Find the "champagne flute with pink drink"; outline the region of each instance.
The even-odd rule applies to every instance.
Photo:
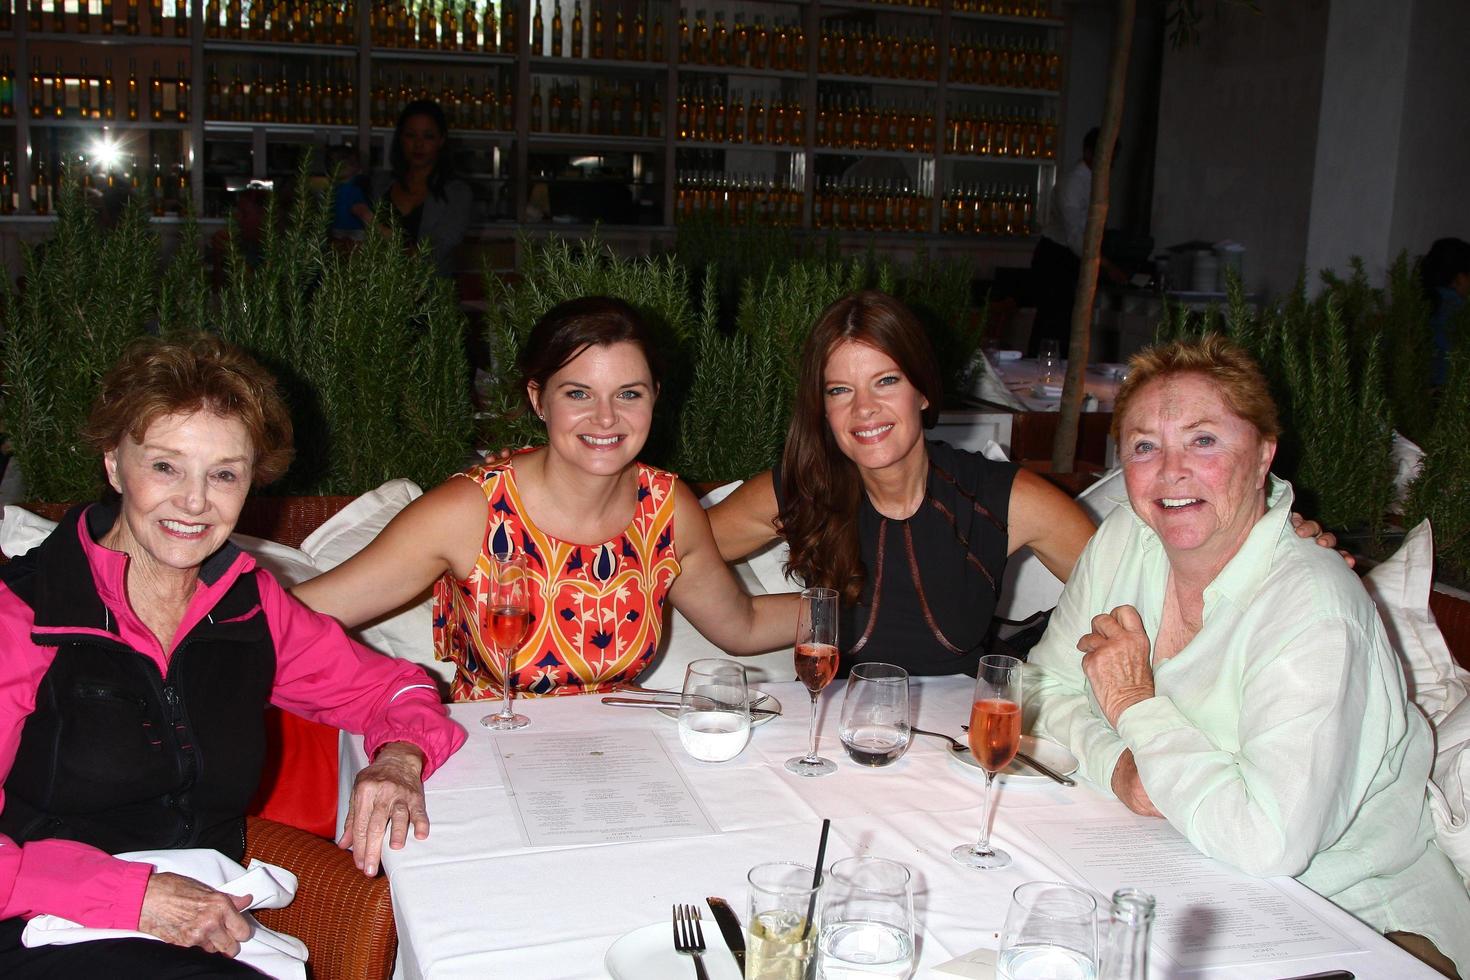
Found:
[[[1013,656],[989,655],[981,658],[977,669],[974,699],[970,716],[969,741],[972,753],[986,774],[981,832],[976,845],[962,844],[950,851],[952,858],[968,867],[980,869],[1004,868],[1011,864],[1011,855],[990,845],[990,825],[993,813],[995,775],[1013,761],[1019,747],[1021,723],[1022,679],[1022,662]]]
[[[803,776],[818,776],[833,772],[837,768],[833,762],[817,755],[816,710],[818,695],[834,678],[838,667],[837,628],[837,592],[826,588],[807,588],[801,594],[795,650],[795,667],[797,676],[806,687],[811,697],[812,711],[809,732],[809,750],[806,755],[789,759],[785,764],[786,770]]]
[[[489,590],[485,600],[489,610],[488,632],[491,645],[500,659],[504,698],[501,711],[481,718],[481,724],[493,730],[506,731],[526,727],[530,722],[526,716],[515,713],[512,707],[514,658],[525,636],[529,623],[529,590],[531,583],[528,577],[525,555],[509,552],[498,552],[491,556]]]

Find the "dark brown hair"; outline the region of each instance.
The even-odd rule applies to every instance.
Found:
[[[518,362],[523,392],[530,383],[543,391],[549,378],[588,348],[630,342],[638,346],[647,362],[655,391],[660,385],[661,364],[652,332],[638,311],[621,299],[603,296],[570,299],[554,306],[537,321],[520,352]]]
[[[836,589],[846,603],[857,601],[865,579],[856,526],[862,483],[857,465],[840,450],[826,420],[824,370],[833,348],[848,340],[869,345],[892,358],[911,384],[929,401],[921,416],[924,429],[934,426],[942,399],[941,375],[929,340],[920,322],[904,304],[883,292],[868,290],[849,294],[832,303],[819,315],[802,351],[795,404],[782,457],[780,526],[791,550],[787,568],[811,585]]]
[[[171,342],[148,336],[133,343],[104,378],[81,436],[100,453],[115,450],[126,436],[140,443],[151,425],[162,416],[206,411],[242,422],[253,447],[252,484],[267,484],[285,472],[293,456],[291,418],[273,377],[243,351],[211,335],[202,334]]]
[[[1118,442],[1129,404],[1140,389],[1152,381],[1184,374],[1196,374],[1214,384],[1226,406],[1234,414],[1254,427],[1263,439],[1275,440],[1280,434],[1278,409],[1265,377],[1255,359],[1242,348],[1219,334],[1209,333],[1195,340],[1176,341],[1168,344],[1145,348],[1130,358],[1128,375],[1120,387],[1114,402],[1112,436]]]

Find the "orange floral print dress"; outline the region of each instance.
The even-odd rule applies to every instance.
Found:
[[[513,690],[524,697],[596,693],[637,677],[653,659],[660,640],[664,597],[681,569],[674,546],[674,474],[638,463],[638,505],[631,523],[610,541],[589,545],[561,541],[542,532],[526,516],[510,460],[479,465],[460,475],[478,481],[490,505],[476,566],[464,581],[446,573],[435,586],[433,622],[436,658],[456,664],[451,696],[455,702],[502,697],[500,663],[489,640],[487,603],[489,555],[511,549],[526,556],[531,581],[529,633],[511,663]]]

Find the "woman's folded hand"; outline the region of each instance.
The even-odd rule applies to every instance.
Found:
[[[1084,653],[1082,668],[1108,723],[1116,729],[1119,717],[1131,705],[1154,696],[1154,683],[1150,660],[1151,645],[1138,612],[1130,605],[1123,605],[1106,614],[1095,616],[1091,622],[1092,630],[1078,641],[1077,648]]]
[[[149,879],[140,914],[138,929],[174,945],[199,947],[207,951],[233,957],[240,952],[240,944],[252,936],[252,925],[241,912],[251,904],[251,896],[232,896],[209,887],[189,877],[167,872],[154,872]]]

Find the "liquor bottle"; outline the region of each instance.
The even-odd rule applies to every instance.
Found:
[[[500,129],[507,132],[516,129],[515,118],[514,96],[511,86],[503,84],[501,99]]]
[[[13,28],[12,14],[12,7],[11,0],[0,0],[0,31],[8,32]]]
[[[428,49],[436,46],[436,21],[433,10],[432,0],[420,0],[420,4],[417,25],[417,47],[421,49]]]
[[[57,33],[62,33],[66,31],[65,14],[65,0],[52,0],[52,30]],[[35,0],[38,6],[43,0]]]
[[[597,59],[605,59],[605,45],[604,22],[600,0],[593,0],[592,8],[593,12],[591,37],[592,43],[592,58]]]
[[[334,5],[333,18],[333,41],[339,45],[347,45],[353,43],[354,27],[356,21],[355,0],[340,0]],[[472,11],[473,3],[466,5],[466,11]]]
[[[708,46],[709,42],[708,29],[705,22],[703,10],[697,10],[691,34],[691,53],[692,61],[697,64],[707,64],[709,60]]]
[[[583,21],[581,5],[581,0],[574,0],[574,11],[572,23],[571,54],[574,59],[581,59],[583,55],[584,44],[583,39]]]
[[[570,122],[569,131],[579,133],[586,133],[585,122],[583,115],[583,104],[581,96],[580,85],[576,85],[573,89],[573,93],[569,108],[570,114]]]
[[[304,75],[303,80],[296,103],[297,109],[297,121],[301,123],[316,123],[320,121],[319,114],[318,91],[312,79],[312,73],[308,70]]]
[[[539,0],[537,0],[532,21],[530,43],[532,56],[538,56],[544,54],[544,24]]]
[[[161,36],[163,27],[163,9],[162,0],[150,0],[150,9],[149,16],[150,24],[149,35],[154,36]],[[79,6],[85,7],[85,0]]]
[[[175,112],[174,118],[179,122],[186,122],[188,118],[189,90],[189,82],[186,70],[183,62],[178,62],[177,67],[177,73],[173,84],[174,90]]]
[[[447,50],[453,49],[459,45],[458,35],[459,29],[456,16],[449,0],[445,0],[440,17],[439,48]]]
[[[8,54],[0,62],[0,117],[7,118],[12,118],[14,114],[13,104],[14,94],[14,79]]]
[[[76,13],[77,19],[77,32],[83,34],[90,33],[91,10],[89,0],[79,0]],[[9,0],[3,0],[0,4],[0,10],[6,11],[7,19],[10,6]]]
[[[551,47],[551,54],[555,57],[562,57],[563,43],[562,38],[564,25],[562,16],[560,0],[555,0],[552,22]]]
[[[714,16],[709,59],[711,64],[722,66],[728,63],[729,34],[724,22],[723,12],[717,11]]]
[[[113,5],[112,0],[101,0],[99,22],[100,20],[100,32],[105,35],[109,35],[113,33],[114,29],[113,16]]]
[[[185,38],[189,36],[191,7],[192,0],[176,0],[173,22],[174,29],[173,33],[176,38]]]
[[[225,35],[228,39],[235,40],[241,39],[242,33],[242,10],[240,0],[227,0],[225,11]]]
[[[778,23],[775,30],[774,39],[772,43],[771,66],[778,70],[788,70],[791,66],[790,60],[791,52],[791,38],[788,29],[784,23]]]
[[[36,164],[33,170],[31,195],[33,200],[33,211],[39,215],[49,214],[51,201],[51,188],[48,176],[46,161],[38,152],[36,156]]]
[[[221,13],[220,0],[207,0],[204,17],[205,32],[206,38],[214,39],[220,37],[220,17]]]
[[[766,108],[763,100],[758,94],[752,103],[748,119],[747,142],[755,144],[764,144],[766,136]]]
[[[516,16],[515,12],[516,0],[502,0],[502,25],[500,35],[500,48],[503,53],[510,54],[516,53],[518,44],[516,33]]]
[[[6,150],[3,155],[3,162],[0,162],[0,213],[11,214],[14,210],[14,196],[12,163],[10,151]]]
[[[139,118],[139,84],[136,77],[136,71],[135,60],[129,59],[128,69],[129,73],[125,93],[127,120],[136,122]]]
[[[129,35],[137,35],[139,32],[139,0],[127,0],[126,17],[126,33]]]
[[[614,59],[619,60],[626,60],[628,56],[628,38],[623,13],[621,9],[615,12],[614,31]]]
[[[465,51],[474,52],[480,50],[480,41],[479,37],[480,23],[477,8],[478,4],[472,1],[465,4],[461,21],[462,35],[461,46]]]
[[[79,72],[76,79],[76,103],[74,108],[74,117],[85,120],[92,118],[92,97],[91,86],[92,80],[87,70],[87,60],[82,56],[79,60]]]
[[[808,39],[801,21],[797,19],[792,33],[791,68],[798,70],[806,70],[808,58]]]
[[[156,122],[162,120],[163,106],[163,87],[159,63],[155,60],[149,88],[149,115],[151,120]]]
[[[158,216],[164,215],[164,177],[158,154],[153,154],[152,161],[151,201],[153,215]]]
[[[1148,960],[1151,930],[1155,915],[1155,901],[1152,895],[1134,888],[1123,888],[1113,893],[1109,924],[1100,963],[1099,980],[1145,980],[1148,976]]]
[[[654,56],[650,53],[648,45],[648,33],[646,19],[641,6],[635,15],[631,44],[631,57],[636,60],[651,60]]]
[[[65,77],[62,60],[59,56],[56,61],[56,68],[55,73],[51,80],[51,96],[50,115],[55,118],[63,118],[65,110],[66,91]]]
[[[530,127],[533,132],[539,132],[544,130],[543,108],[540,87],[540,78],[533,79],[533,89],[531,103],[531,118]]]
[[[206,92],[206,119],[223,119],[223,95],[216,65],[212,64],[210,66]]]
[[[649,127],[648,136],[657,139],[662,139],[664,135],[664,107],[662,99],[657,89],[655,89],[649,112]]]
[[[652,61],[661,61],[666,57],[665,44],[665,33],[662,12],[657,12],[655,18],[647,50],[646,59]]]
[[[691,40],[686,11],[681,7],[677,23],[678,39],[678,59],[680,63],[688,63],[691,59]]]

